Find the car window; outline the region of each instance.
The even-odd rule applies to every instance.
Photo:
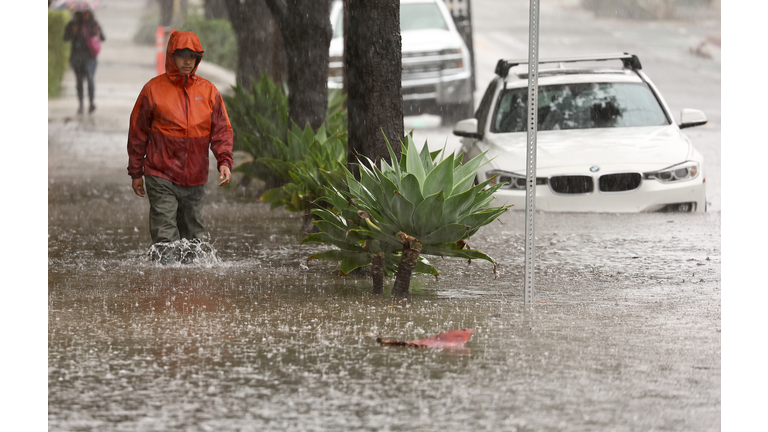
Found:
[[[475,117],[478,121],[478,132],[482,134],[485,130],[486,123],[491,106],[492,101],[495,91],[498,79],[493,79],[487,88],[483,96],[475,114]]]
[[[440,29],[447,31],[448,27],[438,6],[434,3],[417,3],[413,4],[401,4],[400,15],[401,32],[409,30]],[[340,8],[340,12],[337,16],[335,25],[333,27],[333,38],[339,37],[343,37],[344,28],[343,27],[343,12]]]
[[[540,86],[538,102],[538,130],[546,131],[551,130],[580,129],[668,125],[669,121],[655,96],[647,85],[638,83],[579,83],[571,84]],[[522,132],[527,130],[527,88],[506,89],[499,98],[491,127],[492,132]]]

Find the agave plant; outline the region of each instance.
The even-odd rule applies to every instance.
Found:
[[[468,239],[481,227],[493,221],[510,206],[491,207],[494,192],[503,184],[490,185],[492,178],[475,186],[476,173],[482,162],[482,154],[462,165],[463,155],[455,158],[452,153],[438,162],[435,158],[439,152],[430,153],[426,142],[419,153],[409,134],[402,145],[403,150],[399,163],[388,141],[387,145],[393,164],[389,165],[382,159],[380,169],[367,158],[369,167],[360,162],[360,181],[346,170],[349,199],[343,201],[333,197],[334,214],[316,209],[316,214],[321,215],[324,223],[316,222],[320,228],[334,243],[343,252],[358,252],[362,257],[357,258],[357,263],[364,263],[373,252],[384,253],[385,261],[397,258],[393,296],[408,295],[412,273],[418,268],[421,255],[443,256],[485,260],[497,266],[493,259],[481,251],[469,249]],[[355,261],[350,254],[337,252],[335,257],[348,266]],[[342,235],[342,229],[349,243],[360,245],[359,250],[352,247],[343,248],[338,241]],[[324,257],[333,260],[330,253]],[[337,222],[331,225],[334,216]]]
[[[293,130],[289,132],[285,143],[275,138],[273,144],[280,154],[280,158],[259,158],[258,161],[281,175],[291,179],[285,184],[268,190],[261,195],[260,200],[270,203],[272,209],[283,206],[290,211],[303,213],[306,218],[302,230],[307,231],[312,218],[310,210],[322,202],[315,203],[325,192],[325,187],[344,188],[344,169],[347,159],[347,131],[338,131],[330,136],[323,125],[315,134],[308,124],[302,132],[295,123]]]
[[[302,245],[311,242],[330,244],[339,248],[310,255],[308,259],[322,259],[340,261],[340,274],[345,275],[359,268],[370,266],[374,294],[382,294],[384,275],[391,275],[396,271],[402,246],[389,237],[368,230],[369,214],[359,208],[349,198],[338,189],[329,187],[319,201],[325,203],[327,208],[319,207],[311,210],[318,220],[314,222],[320,231],[309,235],[302,241]],[[437,277],[438,272],[426,259],[420,257],[413,271]]]

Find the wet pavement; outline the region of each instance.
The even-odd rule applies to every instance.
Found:
[[[154,49],[132,46],[129,36],[144,2],[115,1],[97,15],[104,25],[122,26],[105,45],[97,74],[98,109],[92,116],[76,116],[70,75],[64,80],[68,91],[62,99],[49,102],[48,145],[48,426],[51,431],[327,431],[345,430],[438,431],[718,431],[721,420],[721,222],[719,181],[708,190],[711,211],[701,214],[537,214],[536,305],[523,307],[524,212],[509,212],[473,237],[471,245],[499,260],[498,278],[488,263],[432,258],[441,278],[414,276],[411,301],[394,300],[390,294],[392,279],[385,281],[385,296],[371,295],[371,280],[363,275],[338,276],[333,263],[305,260],[322,246],[300,247],[301,217],[257,202],[253,189],[207,187],[208,201],[204,211],[212,254],[199,264],[162,266],[149,261],[148,202],[133,195],[125,168],[128,114],[141,87],[155,72],[151,60],[136,63],[135,58],[153,59]],[[412,341],[458,327],[476,330],[463,351],[380,346],[375,337]],[[719,122],[707,111],[713,126],[701,133],[713,154],[719,154]],[[440,123],[419,130],[419,134],[449,139]],[[212,67],[220,89],[231,75]],[[429,124],[428,116],[405,121]],[[561,16],[562,12],[543,10],[543,16]]]

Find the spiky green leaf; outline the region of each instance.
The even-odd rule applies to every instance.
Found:
[[[460,224],[450,224],[442,226],[428,235],[419,239],[422,245],[434,245],[443,243],[456,242],[464,238],[467,231],[467,226]]]
[[[473,213],[463,217],[459,220],[459,223],[468,226],[470,235],[475,232],[481,227],[486,225],[494,220],[507,210],[504,208],[491,208],[479,212]]]
[[[454,179],[453,160],[453,155],[451,154],[450,156],[442,161],[426,176],[422,191],[424,197],[429,196],[434,194],[441,190],[445,190],[446,194],[452,193]]]
[[[372,263],[372,257],[367,254],[352,254],[352,255],[342,260],[340,266],[340,271],[343,276],[358,268],[364,267]]]
[[[406,156],[406,169],[408,173],[414,176],[418,182],[420,192],[426,176],[425,168],[422,162],[421,158],[415,145],[409,144],[405,152]]]
[[[422,191],[420,182],[415,175],[409,173],[404,176],[401,182],[401,186],[399,189],[400,193],[410,202],[416,204],[420,203],[424,198]]]
[[[413,271],[416,273],[436,276],[440,275],[437,269],[430,264],[426,262],[421,261],[417,261],[416,265]]]
[[[394,223],[403,231],[408,234],[413,235],[415,232],[412,222],[412,218],[415,208],[412,202],[407,199],[401,193],[396,192],[392,202],[392,211],[395,217]]]
[[[424,199],[416,208],[413,215],[413,225],[415,230],[415,234],[417,238],[425,237],[437,229],[442,226],[443,207],[445,202],[443,190],[441,190]]]
[[[483,158],[486,153],[482,153],[469,161],[461,165],[456,171],[454,175],[454,189],[451,195],[461,193],[469,189],[474,182],[479,168],[483,165]]]

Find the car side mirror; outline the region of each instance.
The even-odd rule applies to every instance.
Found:
[[[456,123],[453,130],[453,134],[457,136],[478,139],[482,139],[482,134],[478,132],[478,120],[475,118],[468,119],[462,120]]]
[[[701,110],[690,109],[686,108],[681,110],[681,123],[679,126],[680,129],[692,127],[699,126],[703,125],[707,123],[707,119],[705,114]]]

